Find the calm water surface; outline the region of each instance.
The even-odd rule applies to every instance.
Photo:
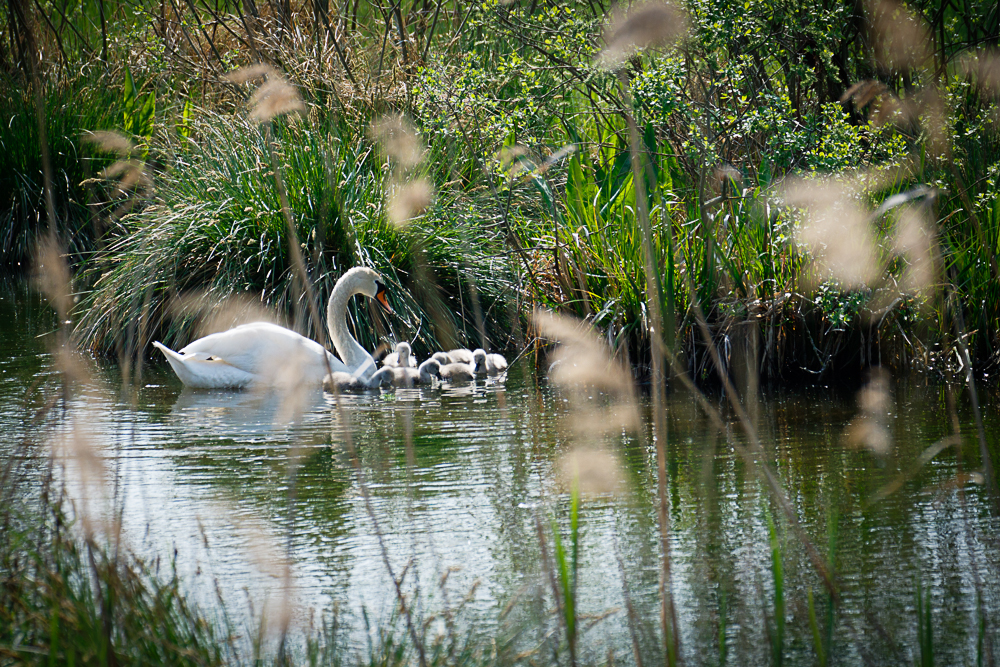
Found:
[[[147,366],[135,402],[123,400],[117,367],[100,366],[95,381],[75,396],[51,437],[84,429],[106,463],[103,484],[87,484],[88,475],[71,461],[64,473],[80,510],[106,516],[110,505],[119,508],[127,541],[136,553],[179,570],[191,595],[207,608],[251,609],[276,617],[286,600],[300,626],[322,610],[338,609],[352,643],[365,646],[362,610],[375,622],[391,622],[397,604],[383,553],[416,608],[426,614],[469,598],[458,618],[464,628],[534,646],[554,625],[550,589],[541,564],[539,526],[549,542],[553,517],[567,533],[568,500],[556,476],[558,458],[573,446],[574,405],[523,362],[515,365],[505,383],[344,397],[343,406],[371,502],[370,511],[345,445],[344,426],[332,396],[316,392],[302,397],[294,411],[280,395],[187,391],[158,358]],[[942,389],[911,381],[894,385],[895,404],[889,418],[894,448],[886,458],[844,446],[843,430],[856,413],[854,397],[820,389],[790,393],[773,390],[760,405],[758,424],[768,455],[807,535],[833,564],[841,594],[831,654],[839,664],[911,664],[917,656],[916,584],[930,592],[937,664],[974,664],[980,618],[987,618],[986,641],[996,633],[999,551],[984,489],[960,475],[980,467],[971,419],[962,405],[963,448],[948,448],[903,480],[922,452],[951,432]],[[684,653],[690,664],[719,664],[719,627],[723,624],[730,665],[769,663],[768,631],[774,620],[774,581],[768,516],[776,519],[786,598],[785,658],[792,664],[814,664],[807,599],[811,590],[822,622],[827,597],[804,549],[752,471],[711,427],[690,397],[674,393],[669,404],[668,468],[673,576]],[[659,570],[654,448],[632,433],[605,441],[621,460],[627,482],[620,494],[585,498],[581,512],[579,603],[588,627],[581,640],[588,658],[633,661],[625,592],[634,606],[639,644],[653,657],[657,648]],[[52,316],[37,300],[8,290],[0,299],[0,425],[11,443],[29,431],[28,413],[57,381],[51,369]],[[984,391],[987,433],[995,446],[997,418],[993,393]],[[880,501],[875,494],[900,479],[899,488]],[[279,563],[290,552],[291,579]],[[977,609],[977,581],[984,594],[982,614]]]

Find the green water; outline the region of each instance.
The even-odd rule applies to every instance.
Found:
[[[557,460],[574,445],[579,408],[526,359],[514,365],[506,382],[344,397],[342,414],[331,395],[309,393],[291,408],[281,395],[185,391],[166,365],[154,358],[146,367],[135,402],[123,399],[117,367],[98,363],[93,380],[77,392],[48,437],[83,425],[104,462],[104,478],[90,482],[70,454],[61,472],[80,510],[106,517],[118,510],[128,544],[140,556],[176,563],[190,595],[208,609],[223,603],[238,618],[265,610],[272,616],[287,601],[297,628],[319,611],[337,608],[351,643],[365,650],[364,613],[372,625],[398,623],[395,589],[385,562],[401,582],[409,604],[421,618],[468,598],[455,620],[464,633],[511,640],[521,651],[541,647],[537,663],[552,657],[545,636],[559,633],[547,571],[542,565],[539,526],[551,557],[551,518],[568,534],[568,496],[557,480]],[[756,418],[768,458],[809,540],[832,565],[841,599],[833,618],[831,664],[911,664],[918,659],[916,583],[931,593],[936,664],[976,664],[978,619],[988,619],[987,640],[995,644],[1000,556],[986,490],[959,475],[980,468],[972,416],[960,396],[963,447],[943,450],[880,501],[877,492],[911,469],[922,452],[952,431],[942,387],[914,378],[892,383],[894,403],[887,418],[893,449],[884,457],[846,446],[843,431],[856,412],[854,395],[825,389],[767,390]],[[786,664],[815,664],[807,594],[812,590],[821,627],[826,624],[827,594],[802,545],[748,463],[735,454],[689,396],[674,391],[668,405],[667,470],[673,591],[686,664],[719,664],[721,626],[730,665],[770,664],[774,628],[774,579],[767,517],[775,519],[784,575]],[[626,482],[618,494],[583,499],[578,596],[582,622],[581,653],[587,663],[606,659],[634,663],[631,627],[647,664],[659,664],[659,561],[655,449],[648,434],[621,433],[603,442],[621,461]],[[33,432],[28,415],[59,382],[51,369],[52,316],[37,300],[9,290],[0,297],[0,423],[10,442]],[[981,388],[990,445],[996,445],[996,394]],[[357,451],[358,474],[345,441],[345,425]],[[624,586],[635,613],[630,624]],[[288,553],[291,578],[279,563]],[[977,589],[983,592],[983,612],[977,611]]]

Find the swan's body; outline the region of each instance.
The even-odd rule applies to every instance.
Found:
[[[395,347],[395,351],[387,355],[382,362],[383,366],[388,367],[396,367],[417,368],[418,364],[416,359],[412,354],[410,345],[405,342],[398,342]]]
[[[477,374],[485,373],[491,376],[497,375],[507,370],[508,364],[504,356],[496,353],[487,353],[482,349],[477,349],[473,353],[476,370]]]
[[[174,371],[184,384],[192,388],[242,388],[268,378],[270,384],[293,384],[299,381],[317,386],[328,372],[327,364],[332,371],[349,371],[348,367],[317,343],[293,331],[272,323],[257,322],[238,326],[226,331],[208,335],[193,342],[177,353],[158,342],[152,344],[163,352]]]
[[[226,331],[209,335],[192,342],[178,353],[157,342],[153,344],[163,352],[174,371],[185,385],[194,388],[241,388],[253,384],[320,384],[329,372],[343,372],[369,378],[375,371],[374,359],[351,335],[347,328],[346,317],[348,301],[354,294],[362,294],[376,299],[384,308],[389,309],[385,296],[385,288],[374,270],[356,266],[341,276],[334,288],[327,308],[327,324],[339,358],[333,356],[318,343],[284,327],[264,322],[245,324]]]

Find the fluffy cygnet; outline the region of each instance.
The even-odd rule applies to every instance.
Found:
[[[416,358],[412,354],[411,346],[406,342],[400,342],[395,345],[394,352],[389,354],[383,359],[382,363],[384,367],[393,367],[416,368],[418,366]]]

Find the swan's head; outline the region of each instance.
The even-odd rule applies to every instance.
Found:
[[[486,372],[487,355],[484,349],[479,348],[472,352],[473,360],[473,365],[476,372]]]
[[[398,363],[402,366],[407,366],[409,358],[411,354],[411,346],[406,342],[398,342],[395,347],[395,351],[397,354]]]
[[[385,285],[382,281],[379,273],[367,267],[354,267],[345,273],[338,283],[342,282],[351,288],[350,294],[357,293],[375,299],[384,310],[391,314],[393,311],[387,300],[387,290]]]

